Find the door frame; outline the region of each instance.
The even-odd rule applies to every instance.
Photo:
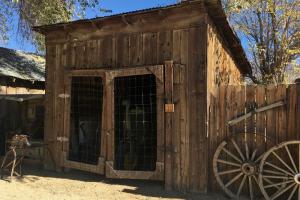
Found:
[[[165,88],[164,65],[155,65],[151,66],[131,67],[113,69],[89,69],[71,70],[66,73],[65,78],[65,83],[64,94],[61,94],[61,98],[64,98],[64,114],[63,112],[64,120],[64,137],[57,138],[57,140],[63,143],[61,158],[62,166],[66,168],[70,168],[100,174],[105,174],[107,178],[124,179],[162,180],[165,180],[165,126],[164,128],[165,120]],[[121,77],[139,75],[146,75],[148,74],[152,74],[156,76],[157,98],[157,154],[156,167],[155,171],[138,171],[116,170],[114,168],[114,138],[115,134],[114,129],[114,78]],[[71,85],[72,77],[83,77],[81,76],[92,77],[101,77],[103,82],[103,101],[102,118],[101,145],[100,154],[97,165],[87,164],[68,160],[69,143],[70,133],[70,120],[71,98]]]
[[[105,138],[103,133],[105,132],[104,126],[105,122],[105,111],[104,113],[105,105],[105,84],[106,80],[105,75],[105,71],[101,70],[70,70],[65,77],[65,89],[64,87],[65,93],[61,95],[64,97],[64,114],[63,112],[64,120],[64,137],[57,138],[57,140],[63,142],[62,152],[61,159],[63,168],[70,168],[79,170],[86,171],[98,174],[104,174],[105,158],[104,150],[105,148]],[[99,164],[95,165],[68,160],[69,154],[69,150],[70,128],[71,102],[72,77],[99,77],[102,79],[103,91],[102,110],[101,131],[100,150],[100,155],[98,159],[98,163]]]
[[[108,89],[106,98],[108,107],[106,114],[107,119],[107,149],[106,172],[106,178],[125,179],[133,179],[156,180],[164,180],[164,140],[165,142],[164,133],[164,65],[156,65],[154,66],[146,66],[134,68],[127,68],[112,70],[106,72],[106,88]],[[157,154],[156,167],[155,171],[139,171],[117,170],[114,169],[115,153],[115,132],[114,127],[115,123],[114,116],[114,79],[117,77],[123,77],[139,75],[146,75],[148,74],[152,74],[156,76],[157,112]]]

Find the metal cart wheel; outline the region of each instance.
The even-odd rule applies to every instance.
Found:
[[[218,147],[214,155],[213,162],[213,169],[215,177],[217,181],[220,186],[229,197],[235,199],[241,199],[244,194],[246,198],[250,197],[251,200],[256,199],[262,196],[258,184],[258,170],[260,161],[264,153],[268,149],[268,145],[271,145],[263,135],[251,133],[242,133],[240,134],[235,134],[231,136],[222,142]]]
[[[266,200],[280,199],[289,200],[296,199],[300,200],[300,141],[288,141],[275,146],[265,153],[263,157],[260,165],[259,184],[262,192]]]

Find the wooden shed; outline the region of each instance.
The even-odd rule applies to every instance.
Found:
[[[243,75],[251,73],[251,69],[238,39],[229,25],[219,0],[196,0],[187,1],[174,5],[120,14],[113,16],[35,27],[34,30],[46,36],[46,100],[45,143],[49,144],[55,163],[51,161],[49,154],[46,154],[45,167],[58,170],[70,168],[102,174],[110,178],[163,180],[167,189],[196,192],[206,192],[208,187],[208,122],[209,98],[219,84],[237,84],[241,82]]]

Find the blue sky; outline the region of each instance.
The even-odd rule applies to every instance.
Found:
[[[107,15],[111,15],[120,13],[125,12],[137,10],[154,7],[168,5],[176,3],[176,0],[100,0],[101,4],[101,7],[108,9],[110,9],[114,12],[110,13],[101,13],[97,10],[93,9],[89,9],[87,13],[87,18],[91,18],[103,16]],[[34,46],[28,41],[21,40],[23,39],[17,35],[17,17],[15,17],[10,28],[9,34],[10,38],[7,44],[0,44],[0,46],[1,46],[14,49],[22,50],[28,52],[34,52],[36,51]]]

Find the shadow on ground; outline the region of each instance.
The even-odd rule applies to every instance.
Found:
[[[56,172],[44,170],[42,166],[38,165],[27,165],[23,167],[23,176],[21,177],[15,178],[11,181],[25,182],[34,182],[46,177],[47,178],[64,179],[80,181],[84,182],[103,183],[109,185],[119,185],[130,186],[134,189],[125,188],[120,191],[125,193],[137,195],[141,195],[147,197],[152,197],[172,199],[179,199],[212,200],[221,200],[226,199],[224,196],[216,194],[204,195],[199,194],[183,193],[171,191],[165,191],[163,186],[163,182],[154,181],[134,180],[124,180],[108,179],[103,176],[81,171],[74,170],[70,170],[67,172]],[[5,180],[9,181],[9,177],[5,176]]]

